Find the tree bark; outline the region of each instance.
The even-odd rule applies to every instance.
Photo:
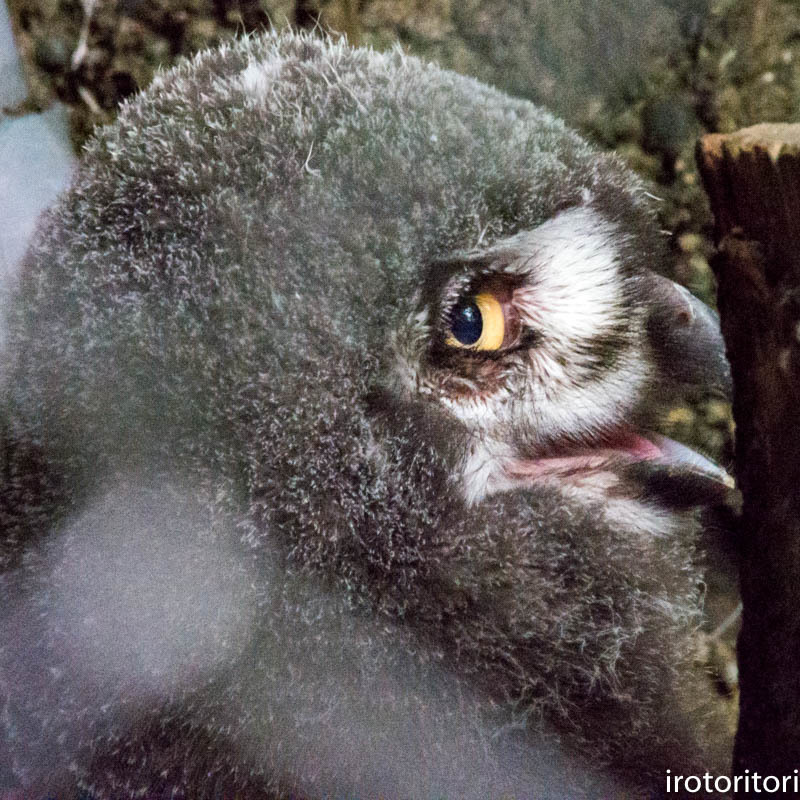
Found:
[[[743,622],[738,644],[740,680],[740,716],[734,752],[734,775],[795,777],[800,766],[800,125],[759,125],[730,135],[708,135],[698,144],[697,161],[714,212],[718,253],[712,263],[718,282],[718,303],[734,382],[734,417],[737,425],[736,470],[743,497],[740,585],[743,603]]]

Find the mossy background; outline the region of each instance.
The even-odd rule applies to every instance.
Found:
[[[268,28],[320,26],[353,42],[381,49],[395,46],[551,108],[604,149],[614,149],[653,184],[665,233],[670,236],[674,258],[665,270],[713,306],[714,284],[708,261],[713,251],[712,220],[693,160],[696,139],[705,132],[727,132],[763,121],[796,121],[800,107],[800,2],[785,0],[7,0],[28,86],[28,97],[18,108],[4,110],[11,114],[43,109],[57,100],[68,105],[73,146],[79,150],[95,126],[112,120],[119,101],[148,85],[156,70],[232,36]],[[697,396],[671,411],[664,430],[731,467],[733,426],[728,403]],[[723,553],[710,572],[707,604],[712,625],[723,619],[736,604],[735,574]],[[736,680],[731,665],[734,625],[721,640],[712,640],[706,655],[728,696]]]

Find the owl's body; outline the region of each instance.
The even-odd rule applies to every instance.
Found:
[[[27,258],[10,326],[3,381],[6,408],[0,591],[0,719],[17,780],[44,791],[75,783],[104,797],[261,797],[266,790],[313,796],[594,796],[616,785],[660,788],[666,768],[696,774],[708,763],[700,729],[687,723],[697,699],[688,666],[701,601],[691,502],[676,502],[676,485],[697,496],[714,471],[706,462],[666,464],[661,440],[638,433],[666,384],[697,379],[703,368],[688,365],[713,338],[701,319],[686,337],[669,331],[697,309],[649,269],[664,257],[645,191],[619,162],[596,152],[543,110],[396,52],[384,55],[292,35],[248,40],[208,53],[162,76],[92,142],[70,190],[48,216]]]

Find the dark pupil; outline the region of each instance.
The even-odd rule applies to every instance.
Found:
[[[455,339],[463,345],[471,345],[476,343],[481,336],[482,328],[482,319],[480,311],[477,305],[472,301],[459,303],[454,309],[451,315],[451,331]]]

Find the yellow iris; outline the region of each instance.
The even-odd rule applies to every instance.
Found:
[[[494,295],[484,292],[476,295],[466,302],[460,303],[455,309],[451,317],[450,333],[445,342],[449,346],[474,350],[491,351],[501,348],[505,335],[505,320],[502,305]]]

